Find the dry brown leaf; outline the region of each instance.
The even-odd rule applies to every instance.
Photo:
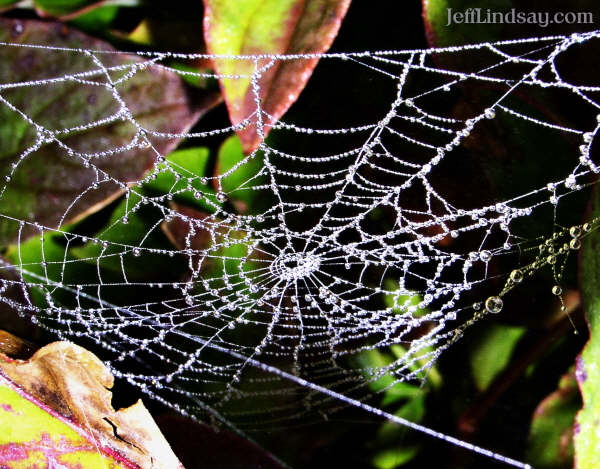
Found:
[[[183,468],[148,411],[140,400],[130,407],[115,411],[111,403],[114,378],[108,369],[95,355],[83,348],[69,342],[54,342],[39,349],[28,359],[24,360],[12,358],[12,351],[23,351],[24,342],[8,333],[3,333],[0,337],[0,369],[7,378],[54,411],[75,422],[98,440],[101,446],[110,448],[141,468]]]

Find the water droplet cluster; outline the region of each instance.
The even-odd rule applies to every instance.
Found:
[[[425,370],[457,339],[471,319],[503,312],[505,295],[543,267],[556,272],[552,293],[562,299],[561,274],[565,258],[581,249],[584,236],[599,225],[597,220],[559,231],[541,244],[533,262],[496,274],[496,259],[519,252],[522,242],[514,227],[541,207],[560,206],[565,196],[584,187],[586,174],[599,172],[589,153],[600,124],[595,118],[580,129],[544,120],[513,106],[512,91],[533,89],[569,93],[582,106],[591,104],[580,97],[598,92],[540,72],[542,62],[527,59],[526,47],[551,63],[573,44],[596,36],[511,41],[471,47],[497,65],[477,72],[440,69],[433,55],[465,53],[464,46],[435,51],[389,51],[323,55],[320,60],[341,64],[340,78],[353,67],[385,80],[391,95],[376,120],[361,122],[362,111],[357,107],[353,127],[315,128],[274,118],[264,107],[261,78],[281,61],[314,59],[314,55],[231,57],[247,66],[251,73],[221,77],[213,73],[178,72],[201,79],[250,80],[254,108],[245,121],[223,128],[190,132],[174,130],[169,121],[153,127],[135,116],[122,96],[128,85],[146,72],[173,78],[170,54],[144,52],[123,62],[107,51],[70,50],[89,59],[89,69],[1,85],[0,104],[30,127],[30,145],[0,170],[0,202],[20,183],[21,169],[42,154],[37,151],[49,144],[88,181],[55,221],[32,215],[16,221],[13,213],[0,213],[0,221],[14,224],[21,240],[36,237],[45,242],[44,256],[10,266],[0,259],[6,273],[16,268],[16,279],[0,281],[0,299],[59,337],[95,342],[105,353],[115,372],[154,397],[186,395],[182,409],[192,414],[238,407],[232,416],[252,420],[261,410],[252,405],[264,395],[252,391],[254,385],[268,384],[273,395],[287,394],[276,419],[324,410],[312,384],[325,376],[329,391],[368,398],[372,383],[388,375],[399,381],[425,379]],[[466,140],[501,120],[516,120],[525,126],[582,138],[569,173],[562,179],[492,204],[475,200],[469,205],[438,184],[440,173],[453,164]],[[226,170],[198,170],[160,151],[183,139],[201,148],[207,139],[228,136],[242,130],[263,136],[270,128],[286,141],[314,139],[314,154],[266,140]],[[101,97],[111,104],[100,115],[90,114],[90,123],[57,119],[54,126],[16,107],[7,97],[11,88],[43,87],[49,91],[94,84],[93,104]],[[447,97],[473,83],[505,91],[503,98],[473,104],[471,116],[462,118],[430,105],[436,95]],[[101,201],[106,195],[120,197],[106,227],[84,234],[67,224],[77,203]],[[108,126],[133,129],[116,143],[103,139],[77,147],[64,137]],[[407,349],[385,365],[351,366],[350,361],[375,349],[385,351],[402,346]],[[507,281],[502,291],[469,307],[468,295],[492,275]],[[153,168],[137,177],[113,168],[151,154]],[[161,362],[160,374],[126,374],[127,363]],[[14,286],[45,299],[43,306],[3,294]],[[504,64],[514,62],[524,70],[503,75]],[[289,385],[290,378],[311,391],[299,393]],[[437,84],[417,78],[425,74],[434,75]],[[67,53],[42,46],[49,55]],[[240,385],[249,376],[253,386]]]

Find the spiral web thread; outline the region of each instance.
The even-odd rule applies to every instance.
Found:
[[[123,213],[94,235],[81,235],[66,213],[54,227],[0,213],[0,224],[19,223],[14,266],[3,260],[2,301],[56,335],[83,344],[96,343],[113,373],[143,390],[148,395],[195,417],[209,416],[243,431],[260,425],[273,425],[316,414],[322,416],[351,405],[514,466],[527,465],[402,419],[369,404],[371,384],[388,375],[394,383],[423,380],[441,353],[459,338],[468,323],[502,309],[502,295],[491,297],[480,309],[468,295],[488,280],[487,266],[494,258],[518,251],[522,240],[511,231],[513,223],[585,187],[586,176],[599,171],[589,156],[593,138],[600,125],[596,118],[576,129],[522,112],[511,98],[515,93],[533,90],[567,93],[578,108],[600,117],[600,107],[594,98],[600,87],[572,83],[561,77],[557,63],[562,53],[598,39],[600,31],[563,37],[538,38],[430,50],[390,51],[319,55],[320,63],[365,69],[394,89],[380,120],[342,128],[315,129],[273,118],[261,108],[259,77],[278,61],[304,60],[315,56],[244,56],[225,59],[254,62],[255,112],[238,126],[174,134],[143,126],[130,114],[119,88],[142,69],[168,69],[181,75],[218,78],[215,74],[182,72],[168,66],[171,60],[193,58],[177,54],[140,52],[142,59],[119,65],[108,64],[112,51],[53,48],[41,45],[1,44],[1,48],[43,48],[47,54],[86,54],[90,70],[31,81],[0,84],[0,102],[31,126],[37,137],[5,170],[0,197],[5,195],[21,165],[45,145],[52,144],[73,164],[94,178],[81,197],[105,184],[117,184],[125,202]],[[580,141],[579,152],[572,155],[571,171],[545,185],[489,205],[463,208],[437,191],[434,174],[481,125],[499,118],[517,121],[552,134],[561,133]],[[209,137],[251,127],[261,136],[266,125],[286,138],[322,141],[327,150],[310,156],[279,148],[268,139],[251,155],[221,174],[195,174],[156,151],[157,165],[139,180],[121,180],[104,168],[102,162],[138,149],[156,149],[156,141],[184,138],[199,145]],[[68,83],[101,87],[115,98],[114,112],[88,123],[49,129],[10,101],[10,91]],[[468,83],[491,85],[497,92],[464,121],[432,110],[431,102]],[[70,146],[65,136],[112,123],[129,121],[137,130],[126,145],[89,152]],[[129,265],[140,260],[166,265],[182,261],[187,275],[142,283],[130,279]],[[109,233],[150,208],[156,219],[134,244],[115,241]],[[466,72],[436,65],[438,59],[478,53],[486,67]],[[390,346],[403,350],[388,365],[366,365],[359,358],[370,350],[390,350]],[[155,247],[148,241],[166,227],[180,230],[179,242],[170,247]],[[162,174],[173,175],[170,191],[151,195],[143,188]],[[38,239],[42,247],[38,261],[23,259],[25,233]],[[255,194],[259,212],[236,210],[231,202],[240,194]],[[394,223],[383,233],[373,229],[372,215],[382,210],[393,215]],[[457,241],[467,236],[474,249],[456,253],[444,240]],[[172,202],[187,194],[204,205],[196,211]],[[233,187],[226,181],[252,163],[256,169]],[[71,254],[82,247],[92,247],[93,256]],[[120,266],[107,281],[106,262]],[[59,257],[49,255],[50,242],[61,249]],[[86,268],[85,283],[80,283],[79,267]]]

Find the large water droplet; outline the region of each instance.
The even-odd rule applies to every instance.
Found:
[[[503,301],[500,297],[496,296],[492,296],[487,299],[485,303],[485,307],[486,311],[490,312],[495,314],[500,313],[503,307]]]
[[[486,250],[484,250],[480,252],[479,256],[481,261],[485,262],[489,262],[492,256],[490,252]]]
[[[516,269],[512,271],[510,275],[510,279],[515,283],[520,283],[523,279],[523,274],[521,270],[517,269]]]

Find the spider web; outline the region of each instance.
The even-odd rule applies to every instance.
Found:
[[[599,105],[594,98],[600,87],[572,82],[559,73],[560,55],[598,39],[600,32],[426,50],[368,52],[319,55],[319,67],[337,67],[349,76],[357,69],[380,81],[389,92],[386,107],[377,106],[378,119],[361,123],[358,109],[345,127],[313,128],[301,122],[275,119],[265,111],[258,77],[281,61],[313,59],[313,55],[220,57],[254,64],[255,111],[237,126],[177,133],[143,126],[129,111],[120,90],[139,70],[166,69],[189,78],[220,78],[217,74],[182,71],[170,66],[172,60],[213,56],[138,52],[143,59],[116,65],[110,59],[114,52],[3,43],[1,48],[43,48],[46,54],[89,57],[89,70],[0,85],[1,104],[24,120],[36,138],[5,170],[0,195],[5,197],[21,165],[50,143],[83,172],[92,174],[94,183],[72,201],[72,206],[100,186],[114,183],[121,191],[120,203],[106,227],[92,235],[80,233],[77,223],[67,223],[67,212],[57,224],[45,224],[0,213],[0,224],[18,223],[17,262],[2,261],[2,301],[53,334],[83,344],[96,344],[114,374],[164,403],[197,418],[209,417],[243,431],[296,419],[323,416],[352,405],[519,468],[527,465],[397,417],[369,404],[374,382],[392,376],[388,389],[400,382],[422,382],[440,354],[458,340],[470,323],[502,310],[503,296],[532,269],[557,263],[554,254],[539,259],[534,267],[491,273],[488,265],[520,252],[525,240],[512,227],[549,206],[554,213],[563,197],[589,186],[589,174],[599,172],[589,153],[598,126]],[[461,151],[484,126],[499,120],[515,122],[535,130],[537,138],[562,134],[579,142],[579,151],[567,154],[569,170],[540,185],[533,177],[530,186],[496,200],[463,201],[464,180],[449,187],[442,176],[450,166],[463,164]],[[44,86],[49,90],[67,83],[102,87],[116,103],[111,112],[96,121],[49,125],[24,112],[11,98],[12,91]],[[159,152],[157,142],[183,138],[194,144],[246,128],[270,136],[252,153],[223,172],[201,174]],[[65,136],[117,122],[127,122],[138,129],[127,144],[90,151],[72,146]],[[568,96],[574,110],[592,119],[553,121],[520,105],[514,95],[541,92],[549,100]],[[124,180],[109,173],[102,163],[136,149],[154,149],[156,165],[139,180]],[[461,120],[439,103],[468,86],[478,98]],[[142,282],[131,278],[131,265],[165,266],[164,277]],[[139,222],[142,211],[151,220],[139,239],[123,241],[112,233]],[[365,352],[395,348],[395,358],[385,365],[365,365]],[[42,246],[37,259],[22,255],[31,236]],[[156,180],[167,176],[169,189],[160,193],[145,190]],[[497,276],[507,280],[502,289],[491,294],[485,287]],[[256,202],[246,211],[234,203],[244,193]],[[171,236],[171,248],[153,243],[163,229]],[[477,54],[477,68],[450,66]],[[186,274],[173,280],[168,265],[182,265]],[[394,221],[381,228],[381,212]],[[575,247],[579,231],[558,235],[573,236]],[[176,201],[197,201],[197,207]],[[370,93],[368,85],[357,92]]]

